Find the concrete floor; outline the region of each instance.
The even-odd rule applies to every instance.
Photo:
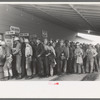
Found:
[[[28,80],[24,78],[19,80],[13,79],[8,81],[49,81],[58,77],[56,74],[55,76],[50,77],[52,76],[48,77],[42,77],[44,78],[35,77],[31,79]]]
[[[36,77],[32,78],[34,79],[27,80],[23,78],[23,79],[18,80],[14,79],[8,81],[80,81],[88,74],[63,74],[61,75],[57,76],[59,75],[54,75],[52,78],[51,76],[47,78],[47,77],[42,78]]]
[[[88,74],[62,74],[62,75],[52,80],[53,81],[80,81]]]
[[[95,81],[100,81],[100,75],[99,77],[100,73],[100,72],[95,72],[90,74],[89,73],[87,74],[62,74],[58,76],[59,75],[55,75],[51,77],[51,76],[49,77],[45,77],[41,78],[37,77],[37,76],[32,79],[27,80],[27,79],[24,78],[19,80],[13,79],[8,81],[93,81],[97,80]]]

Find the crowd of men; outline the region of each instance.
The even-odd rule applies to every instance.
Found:
[[[92,73],[96,71],[98,72],[98,70],[100,66],[100,44],[95,45],[82,43],[76,42],[72,42],[65,40],[55,40],[55,41],[51,39],[50,40],[46,39],[42,39],[42,40],[38,38],[29,40],[28,38],[19,37],[15,37],[14,40],[15,47],[13,48],[12,48],[5,43],[4,41],[0,41],[0,69],[3,69],[3,72],[4,76],[2,77],[4,80],[8,80],[13,78],[20,79],[24,78],[27,79],[31,79],[37,76],[40,77],[47,77],[55,75],[59,75],[63,73],[67,74],[68,73],[74,73],[78,74],[87,73]]]

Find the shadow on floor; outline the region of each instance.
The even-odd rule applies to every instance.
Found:
[[[99,73],[92,73],[87,75],[80,81],[94,81],[99,77]]]

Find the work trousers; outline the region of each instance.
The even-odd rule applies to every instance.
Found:
[[[61,74],[62,71],[61,66],[60,59],[58,58],[56,59],[57,63],[57,73],[58,75]]]
[[[74,73],[85,73],[84,65],[80,63],[76,63],[76,59],[74,59]]]
[[[77,69],[76,60],[77,59],[73,58],[74,59],[73,63],[74,62],[73,68],[74,66],[74,73],[77,73]]]
[[[83,59],[83,60],[84,72],[86,72],[86,62],[87,58],[86,55]]]
[[[92,59],[87,59],[86,64],[86,72],[88,72],[92,73],[94,68],[94,58],[90,58]]]
[[[42,57],[38,57],[37,60],[38,72],[39,77],[40,76],[44,75],[44,69],[43,62],[43,58]]]
[[[22,60],[21,58],[22,62],[21,60],[22,73],[22,77],[26,76],[26,68],[25,67],[26,63],[26,59],[24,55],[22,55]]]
[[[50,66],[49,62],[50,64],[48,56],[45,56],[44,59],[44,64],[45,70],[45,74],[48,75],[50,74],[50,69],[49,64]]]
[[[98,68],[97,57],[94,57],[94,71],[97,71],[98,73]]]
[[[3,65],[0,65],[0,79],[1,81],[4,77]]]
[[[74,67],[73,69],[74,63],[74,59],[73,58],[69,58],[68,61],[68,65],[67,63],[68,67],[68,73],[73,73],[74,71]]]
[[[65,60],[61,60],[60,64],[61,62],[61,66],[62,72],[67,73],[67,59],[63,59]]]
[[[4,71],[4,77],[12,76],[11,77],[13,76],[12,67],[12,63],[8,61],[11,59],[6,59],[3,69]]]
[[[13,59],[12,62],[12,69],[13,75],[15,78],[18,74],[16,68],[16,56],[13,55],[12,58]]]
[[[53,76],[54,74],[54,68],[51,64],[50,66],[50,75]]]
[[[26,57],[26,70],[27,76],[31,76],[32,75],[31,62],[31,57]]]
[[[76,73],[80,73],[78,74],[82,73],[85,73],[84,66],[82,64],[76,63]]]
[[[100,56],[97,56],[97,59],[98,67],[100,70]]]
[[[66,59],[62,60],[61,59],[57,59],[57,70],[58,74],[61,74],[62,72],[66,73],[67,71],[67,60]]]
[[[50,62],[50,75],[53,76],[54,74],[54,69],[56,65],[57,64],[55,59],[52,59]]]
[[[36,75],[37,73],[36,62],[36,58],[33,58],[32,61],[32,71],[33,75]]]
[[[22,71],[21,66],[21,56],[20,55],[16,55],[16,69],[18,74],[21,74]]]

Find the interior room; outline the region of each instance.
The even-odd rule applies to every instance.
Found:
[[[13,41],[17,41],[16,44],[19,41],[18,36],[23,37],[19,39],[21,39],[25,38],[26,40],[22,40],[26,43],[31,41],[33,44],[32,40],[33,39],[37,37],[36,42],[42,40],[41,45],[42,45],[44,40],[41,39],[48,39],[44,42],[50,40],[50,43],[56,40],[57,44],[59,39],[60,43],[66,41],[66,43],[67,47],[65,51],[66,55],[67,55],[66,62],[64,61],[65,66],[68,66],[64,69],[63,69],[64,65],[61,69],[57,69],[49,67],[50,68],[45,67],[41,67],[40,69],[36,69],[35,71],[40,70],[42,68],[44,68],[44,72],[48,71],[49,70],[53,71],[54,76],[47,75],[46,77],[42,77],[42,78],[38,77],[37,74],[33,77],[28,77],[36,81],[47,81],[51,80],[56,81],[54,80],[67,81],[71,81],[92,80],[99,80],[100,61],[99,56],[99,49],[95,50],[95,55],[93,55],[93,57],[92,61],[87,61],[85,58],[86,62],[85,65],[84,64],[84,53],[86,57],[88,57],[88,53],[87,53],[91,47],[95,49],[95,45],[99,45],[100,41],[100,4],[0,4],[0,40],[1,45],[3,45],[3,43],[1,43],[1,41],[6,41],[4,42],[10,44],[10,47],[13,48],[12,51],[17,50],[19,46],[17,46],[13,47]],[[71,52],[70,43],[73,43],[75,46],[75,48],[80,47],[77,49],[79,49],[82,55],[81,65],[80,62],[80,57],[78,63],[72,62],[71,63],[72,59],[70,59],[70,52]],[[24,69],[20,69],[17,61],[21,61],[23,60],[15,53],[11,54],[16,56],[13,56],[17,59],[16,64],[16,70],[19,73],[18,80],[20,77],[21,72],[19,71]],[[82,69],[80,70],[85,70],[81,73],[77,73],[73,71],[75,66],[71,69],[70,69],[71,67],[68,68],[69,64],[76,64],[74,63],[78,64],[76,65]],[[57,57],[53,59],[53,64],[57,65],[60,61]],[[2,72],[0,75],[1,79],[3,77],[3,73],[5,73],[8,75],[5,70],[5,72],[3,72],[3,71],[5,67],[0,67]],[[57,75],[57,70],[66,70],[65,72],[59,73]],[[83,50],[83,45],[88,46],[88,50]],[[26,72],[32,69],[28,69],[26,67],[28,66],[28,68],[29,68],[29,64],[25,67]],[[86,72],[86,71],[89,65],[90,67],[90,72]],[[41,64],[41,60],[37,58],[41,56],[39,54],[38,57],[34,60],[38,59]],[[33,68],[31,74],[36,73],[36,71],[35,73]],[[77,61],[76,57],[73,61]],[[26,79],[22,78],[21,78],[22,81]],[[15,75],[16,71],[12,73]],[[33,57],[32,53],[31,52],[31,57]],[[85,66],[86,64],[87,68],[82,66]],[[32,38],[30,41],[29,37]],[[67,53],[67,48],[70,51],[68,51]],[[91,52],[94,53],[93,49]],[[39,49],[36,49],[36,53],[37,51]],[[27,72],[30,76],[30,71],[29,73]],[[27,57],[24,59],[27,60]],[[34,51],[33,49],[33,53],[34,55]],[[11,80],[15,80],[17,79],[13,79]],[[60,50],[59,48],[58,53]],[[55,55],[57,56],[56,52]],[[68,71],[73,70],[70,72]],[[52,45],[55,46],[55,44]],[[16,58],[16,57],[18,57],[20,58]],[[38,64],[38,63],[39,62],[35,63]],[[75,53],[74,51],[73,54]],[[54,69],[55,69],[55,73],[54,70]],[[8,76],[7,79],[9,78]]]

